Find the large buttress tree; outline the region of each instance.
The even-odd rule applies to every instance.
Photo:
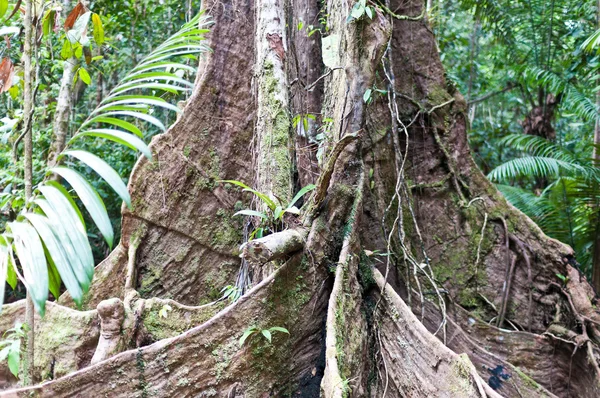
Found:
[[[85,305],[102,319],[102,333],[91,365],[52,381],[8,393],[20,396],[196,396],[258,397],[279,396],[467,397],[598,396],[600,379],[596,342],[600,337],[594,292],[576,269],[571,249],[545,236],[528,218],[511,207],[477,169],[470,156],[466,135],[465,101],[446,82],[422,0],[369,3],[263,0],[203,3],[214,21],[208,41],[213,51],[201,61],[196,87],[180,118],[169,131],[152,140],[153,160],[140,159],[130,181],[133,208],[124,210],[121,243],[98,268]],[[268,200],[260,200],[224,180],[244,181],[274,201],[288,202],[301,187],[313,182],[317,187],[305,200],[300,215],[286,214],[272,234],[245,243],[258,220],[233,217],[234,212],[250,206],[256,211],[270,211]],[[250,288],[233,304],[213,303],[223,287],[235,284],[239,272]]]

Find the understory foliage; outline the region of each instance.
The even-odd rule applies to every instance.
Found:
[[[42,163],[34,177],[34,197],[26,204],[21,180],[17,176],[19,167],[15,165],[13,174],[4,179],[6,186],[1,196],[1,207],[9,209],[9,215],[5,230],[0,237],[0,301],[4,298],[5,281],[15,289],[19,278],[31,295],[37,311],[43,315],[49,289],[54,297],[59,297],[62,282],[76,303],[80,305],[93,277],[95,263],[87,231],[90,218],[110,248],[114,245],[113,227],[103,199],[91,182],[99,178],[89,176],[89,171],[93,171],[106,182],[127,205],[131,207],[131,199],[122,177],[103,157],[104,151],[98,151],[100,138],[139,152],[151,160],[152,154],[146,144],[148,125],[162,133],[167,129],[161,118],[163,111],[181,112],[180,108],[170,102],[183,93],[190,92],[193,85],[192,81],[196,68],[189,64],[198,54],[208,50],[202,41],[210,23],[207,17],[200,13],[145,57],[110,90],[78,125],[58,159],[63,165],[49,167]],[[99,16],[88,11],[80,2],[66,19],[61,53],[68,63],[73,57],[88,56],[90,42],[86,35],[88,22],[93,21],[93,34],[97,44],[103,45],[104,33]],[[44,33],[49,34],[56,10],[52,8],[44,16]],[[76,76],[89,85],[91,79],[81,66]],[[81,206],[88,212],[85,217],[81,211]]]
[[[481,1],[459,0],[436,4],[433,23],[438,36],[442,59],[448,70],[448,77],[456,83],[467,99],[470,125],[469,139],[476,162],[511,203],[528,215],[549,235],[571,245],[577,253],[577,259],[587,275],[591,275],[594,245],[600,236],[598,208],[600,197],[598,173],[592,161],[594,129],[598,119],[596,96],[599,72],[597,11],[597,1],[487,0]]]

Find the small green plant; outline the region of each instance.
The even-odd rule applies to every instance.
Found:
[[[170,305],[166,304],[164,305],[163,305],[159,311],[159,316],[166,319],[168,316],[168,314],[171,310],[172,312],[172,307]]]
[[[369,19],[373,19],[375,12],[375,8],[367,5],[365,0],[358,0],[354,5],[348,18],[347,22],[349,23],[353,21],[353,20],[357,20],[361,19],[364,15],[368,15]]]
[[[387,90],[382,90],[375,87],[371,87],[373,88],[368,88],[365,92],[363,96],[363,99],[364,103],[369,104],[372,102],[376,94],[386,95],[387,94]]]
[[[300,215],[300,211],[295,205],[302,196],[315,189],[316,186],[312,184],[305,187],[300,190],[289,203],[284,206],[280,199],[271,199],[269,196],[254,189],[239,181],[233,180],[224,180],[219,182],[229,183],[243,188],[244,191],[253,193],[265,206],[268,209],[264,212],[248,209],[241,210],[234,214],[234,216],[246,216],[259,217],[262,221],[260,225],[250,234],[250,239],[259,238],[271,232],[276,232],[282,229],[282,225],[283,217],[286,213]],[[274,201],[277,200],[279,204]]]
[[[17,322],[14,328],[8,330],[4,333],[2,342],[0,340],[0,361],[7,360],[8,366],[11,373],[18,378],[20,362],[21,341],[25,336],[28,329],[27,325],[19,322]]]
[[[303,136],[301,137],[306,137],[308,133],[310,124],[309,125],[309,120],[316,121],[316,116],[312,114],[298,114],[293,119],[293,128],[297,130],[298,135]]]
[[[241,289],[236,286],[232,285],[229,285],[224,287],[221,291],[221,293],[223,293],[221,300],[229,299],[232,303],[238,300],[241,296]]]
[[[568,280],[569,282],[569,277],[566,276],[558,273],[556,273],[556,276],[564,283],[562,284],[567,284]]]
[[[272,343],[272,336],[273,332],[278,332],[285,333],[289,335],[289,331],[282,327],[275,326],[268,329],[259,329],[255,327],[250,327],[244,331],[242,336],[239,341],[240,347],[242,347],[246,341],[250,336],[255,335],[261,334],[269,343]]]

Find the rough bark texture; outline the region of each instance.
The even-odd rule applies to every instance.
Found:
[[[86,306],[93,307],[116,296],[124,302],[124,348],[133,348],[57,380],[23,390],[7,392],[6,396],[212,396],[387,397],[471,396],[475,397],[598,396],[597,333],[600,316],[593,305],[594,291],[572,265],[572,249],[545,236],[529,219],[508,204],[475,166],[468,152],[464,98],[446,85],[433,34],[425,22],[422,1],[390,1],[389,11],[378,9],[373,17],[347,22],[352,3],[330,1],[326,6],[328,40],[340,49],[328,54],[341,69],[328,70],[315,57],[319,41],[281,32],[282,43],[271,45],[259,13],[282,7],[284,3],[238,1],[204,3],[215,22],[209,40],[214,51],[202,61],[196,89],[178,123],[151,143],[155,161],[139,160],[131,180],[134,210],[124,212],[121,244],[100,266]],[[302,218],[289,224],[303,224],[309,234],[290,249],[277,243],[278,261],[269,265],[274,271],[233,304],[200,305],[215,300],[238,272],[243,224],[230,216],[249,200],[234,187],[216,183],[222,179],[253,181],[251,143],[271,130],[280,115],[287,120],[282,132],[291,128],[291,113],[318,112],[327,140],[323,151],[328,157],[317,180],[310,179],[317,163],[300,152],[301,137],[296,137],[297,185],[316,180],[317,186]],[[299,68],[277,69],[291,75],[276,81],[274,92],[259,87],[268,80],[266,59],[289,62]],[[317,16],[317,3],[291,2],[291,21]],[[271,345],[260,331],[279,326],[291,333],[274,332]],[[387,95],[376,92],[368,106],[362,98],[368,88],[387,90]],[[279,95],[287,78],[293,88],[291,100]],[[241,347],[238,340],[250,328],[255,331]],[[318,91],[301,90],[320,78]],[[303,104],[323,101],[319,109],[303,108]],[[276,114],[266,114],[274,97]],[[569,275],[567,283],[561,283],[556,274]],[[246,248],[263,247],[264,240]],[[286,36],[294,43],[285,48]],[[298,26],[287,23],[288,32]]]
[[[58,164],[57,156],[64,150],[69,130],[69,122],[73,105],[73,82],[75,74],[79,64],[77,58],[73,57],[63,62],[63,74],[58,96],[56,100],[56,111],[55,111],[52,129],[54,136],[51,147],[49,151],[48,164],[51,168]]]

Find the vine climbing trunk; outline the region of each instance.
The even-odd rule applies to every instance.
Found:
[[[215,20],[207,41],[213,51],[201,60],[195,89],[177,123],[152,141],[153,161],[139,159],[130,180],[133,208],[124,210],[120,246],[98,266],[85,306],[100,321],[101,337],[92,365],[85,361],[72,372],[55,380],[7,393],[19,396],[198,396],[257,397],[273,396],[324,397],[476,397],[599,396],[598,345],[600,317],[592,288],[575,268],[572,249],[544,235],[534,223],[507,203],[478,170],[470,156],[466,134],[467,102],[445,79],[435,40],[421,0],[390,0],[386,6],[361,3],[266,0],[208,1],[203,4]],[[280,231],[246,243],[248,223],[232,214],[251,205],[252,196],[223,180],[239,180],[284,203],[309,181],[317,185],[298,216],[284,217]],[[241,258],[259,265],[261,273],[241,298],[232,302],[220,300],[222,288],[236,284]],[[53,312],[73,311],[57,305]],[[66,295],[59,303],[72,305]],[[569,276],[562,282],[556,274]]]

